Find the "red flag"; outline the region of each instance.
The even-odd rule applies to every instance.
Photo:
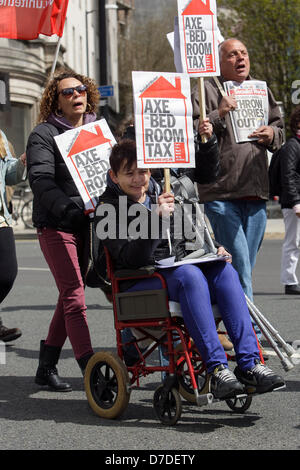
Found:
[[[69,0],[0,0],[0,37],[14,39],[28,40],[37,38],[41,34],[49,36],[55,34],[61,37],[63,33],[64,24]]]

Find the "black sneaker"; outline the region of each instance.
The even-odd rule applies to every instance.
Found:
[[[21,330],[17,328],[14,328],[10,329],[4,326],[1,319],[0,320],[0,341],[7,342],[13,341],[14,340],[20,337],[22,334]]]
[[[246,389],[249,394],[257,392],[258,393],[264,393],[269,392],[277,388],[284,386],[285,384],[284,380],[280,376],[275,374],[272,370],[263,364],[257,361],[256,365],[251,369],[246,371],[242,371],[239,367],[236,367],[234,372],[238,380],[243,384],[244,384]]]
[[[238,394],[244,393],[244,389],[243,385],[239,382],[233,372],[226,367],[222,364],[221,364],[215,368],[212,374],[210,384],[211,392],[215,398],[221,399],[232,398]]]
[[[285,285],[285,294],[290,295],[300,295],[300,288],[298,284],[293,284],[295,285]]]

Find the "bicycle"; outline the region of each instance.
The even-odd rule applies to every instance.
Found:
[[[15,190],[12,197],[12,217],[16,224],[17,224],[20,218],[24,225],[28,229],[33,229],[32,216],[32,212],[33,196],[30,187],[25,183],[21,183],[16,186]]]

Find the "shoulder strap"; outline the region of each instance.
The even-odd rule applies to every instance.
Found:
[[[213,78],[217,86],[220,93],[223,97],[226,96],[227,96],[218,78],[219,77],[214,76]]]

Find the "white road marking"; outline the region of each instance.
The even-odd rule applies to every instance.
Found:
[[[26,267],[19,267],[18,270],[21,271],[37,271],[50,272],[50,269],[48,268],[42,268]]]

